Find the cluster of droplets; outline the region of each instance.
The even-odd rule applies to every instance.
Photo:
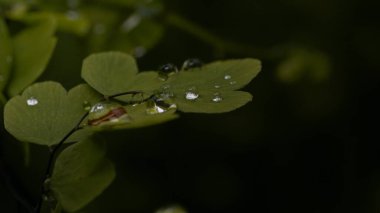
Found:
[[[156,93],[158,94],[154,96],[149,100],[147,102],[147,108],[146,112],[151,115],[154,114],[158,114],[166,112],[169,110],[177,110],[177,105],[171,100],[174,98],[174,94],[171,90],[170,85],[166,84],[162,86],[162,88]]]

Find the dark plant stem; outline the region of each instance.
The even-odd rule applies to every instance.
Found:
[[[40,213],[43,201],[43,197],[46,193],[46,189],[44,188],[44,184],[46,180],[47,180],[51,177],[52,173],[53,164],[57,154],[60,149],[64,143],[72,134],[81,129],[80,125],[88,115],[89,113],[90,112],[86,112],[82,117],[74,128],[64,136],[56,146],[52,147],[48,161],[44,177],[44,180],[42,184],[41,191],[41,195],[35,208],[33,212],[36,213]],[[102,101],[126,95],[132,95],[143,94],[143,92],[139,91],[130,91],[128,92],[124,92],[109,96],[105,96],[101,101]],[[155,95],[151,95],[151,96],[138,102],[139,103],[152,99]]]
[[[75,127],[61,139],[61,140],[52,150],[49,157],[48,162],[45,173],[44,178],[45,176],[41,189],[41,195],[37,204],[35,208],[35,213],[40,213],[42,205],[43,199],[44,194],[46,193],[46,188],[45,190],[44,185],[45,181],[51,177],[54,160],[55,159],[58,152],[66,140],[75,132],[80,129],[81,129],[80,125],[88,115],[90,113],[86,112],[82,117]]]

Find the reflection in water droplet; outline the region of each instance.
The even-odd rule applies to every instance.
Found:
[[[230,85],[233,85],[237,83],[236,81],[232,81],[231,80]]]
[[[198,68],[202,66],[203,64],[201,60],[197,58],[190,58],[192,59],[188,59],[183,63],[182,68],[182,70],[188,70],[194,68]]]
[[[198,99],[199,95],[200,94],[190,91],[189,91],[185,93],[185,98],[188,100],[194,100]]]
[[[98,103],[91,107],[90,112],[91,113],[97,113],[105,109],[105,103],[101,102],[102,103]]]
[[[39,102],[36,98],[32,97],[28,98],[30,99],[26,99],[28,100],[26,101],[28,106],[34,106],[38,104]]]
[[[73,10],[70,10],[66,12],[66,17],[70,20],[75,20],[79,18],[79,13],[77,11]]]
[[[214,98],[213,96],[212,101],[217,103],[222,101],[223,99],[219,93],[214,93]]]

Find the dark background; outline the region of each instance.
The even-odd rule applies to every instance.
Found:
[[[212,46],[189,34],[167,24],[165,33],[160,42],[143,57],[137,60],[141,70],[154,69],[166,62],[180,64],[187,58],[198,57],[207,62],[219,59],[253,57],[261,59],[263,64],[262,72],[245,89],[253,94],[253,102],[235,111],[224,114],[182,114],[180,119],[161,125],[134,130],[112,132],[99,135],[99,140],[108,140],[108,155],[116,165],[117,177],[111,186],[82,212],[123,212],[138,213],[153,212],[162,206],[179,203],[192,213],[274,212],[346,213],[353,212],[380,213],[379,198],[380,183],[378,123],[380,119],[379,112],[379,57],[380,37],[378,1],[302,0],[277,1],[273,0],[212,0],[206,1],[196,0],[186,1],[166,0],[164,13],[175,12],[221,38],[251,47],[249,51],[240,53],[216,50]],[[73,36],[61,32],[59,43],[47,72],[40,80],[59,80],[67,89],[79,83],[81,60],[88,54],[81,50],[81,42]],[[278,77],[278,67],[290,57],[293,49],[318,52],[328,59],[328,70],[313,70],[314,62],[307,62],[300,70],[299,77],[289,82]],[[32,146],[32,165],[36,165],[32,170],[14,172],[25,185],[39,179],[46,159],[46,149],[38,146]],[[13,211],[15,204],[11,197],[4,196],[1,201]],[[329,75],[321,80],[310,77],[309,72],[325,72]],[[38,186],[27,190],[31,198],[35,199]],[[17,145],[6,144],[4,150],[17,149]]]

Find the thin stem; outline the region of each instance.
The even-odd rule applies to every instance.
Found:
[[[41,188],[41,195],[38,202],[34,212],[39,213],[41,210],[43,198],[43,196],[45,192],[44,186],[44,182],[49,178],[51,177],[52,169],[54,160],[59,150],[67,139],[75,132],[80,129],[81,129],[80,125],[83,121],[88,115],[88,112],[86,112],[82,117],[75,127],[61,139],[61,141],[53,148],[51,153],[49,157],[47,168],[46,168],[44,181]]]

